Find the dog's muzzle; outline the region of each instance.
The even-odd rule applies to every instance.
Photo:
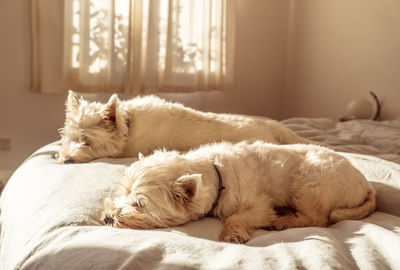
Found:
[[[69,164],[74,163],[74,161],[71,157],[67,156],[63,156],[58,152],[57,152],[52,156],[61,164]]]
[[[74,163],[74,160],[70,158],[62,160],[61,159],[60,163],[65,164],[69,164]]]

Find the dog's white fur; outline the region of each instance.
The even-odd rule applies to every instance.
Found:
[[[212,214],[224,221],[224,226],[219,238],[223,241],[242,243],[248,240],[253,230],[262,227],[273,227],[279,230],[295,227],[310,226],[325,226],[346,219],[362,219],[373,211],[376,205],[375,190],[359,171],[343,156],[327,148],[314,145],[277,145],[260,142],[249,143],[245,142],[234,144],[223,142],[200,147],[184,154],[174,151],[157,151],[147,157],[142,157],[128,168],[122,184],[121,196],[113,200],[107,198],[104,202],[105,209],[102,216],[102,222],[115,227],[125,227],[146,229],[175,226],[203,217],[211,208],[217,196],[219,183],[214,163],[222,174],[222,184],[225,188]],[[295,213],[277,216],[273,208],[278,206],[289,206],[295,209]]]
[[[178,103],[169,102],[155,96],[136,97],[130,100],[121,101],[116,94],[112,95],[107,103],[89,102],[77,96],[74,92],[70,91],[66,103],[66,116],[64,128],[60,129],[61,141],[61,148],[58,153],[57,159],[62,163],[67,161],[74,162],[86,162],[103,157],[136,157],[140,153],[146,155],[159,148],[174,150],[187,151],[203,144],[222,141],[238,142],[244,140],[254,141],[261,140],[266,142],[282,144],[305,143],[316,143],[300,137],[277,121],[260,119],[237,115],[227,114],[206,113],[186,107]]]

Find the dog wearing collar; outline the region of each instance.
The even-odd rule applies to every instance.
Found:
[[[91,102],[78,97],[73,91],[69,91],[66,103],[66,115],[64,127],[60,129],[61,147],[56,156],[57,160],[61,163],[81,163],[104,157],[137,157],[139,153],[146,155],[159,148],[165,148],[171,150],[187,151],[203,144],[221,141],[238,142],[244,140],[261,140],[267,142],[281,144],[304,143],[316,143],[309,140],[301,138],[292,131],[276,121],[229,114],[206,113],[186,107],[181,104],[170,102],[152,95],[134,98],[129,100],[120,100],[116,94],[112,95],[107,103]]]
[[[219,239],[226,242],[243,243],[250,239],[252,233],[255,229],[267,227],[279,230],[296,227],[313,226],[326,226],[345,219],[362,219],[374,211],[376,205],[375,190],[359,171],[343,156],[325,147],[301,144],[291,145],[277,145],[257,141],[252,143],[244,142],[235,144],[224,142],[206,145],[182,154],[176,151],[165,151],[159,150],[146,157],[141,157],[128,168],[121,183],[121,195],[114,199],[106,198],[104,202],[104,210],[101,217],[102,224],[120,228],[150,229],[177,226],[208,215],[221,219],[224,225]],[[283,206],[294,209],[280,216],[273,210]]]

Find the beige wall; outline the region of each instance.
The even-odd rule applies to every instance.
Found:
[[[297,116],[338,118],[342,115],[349,100],[356,97],[368,97],[368,91],[374,90],[382,100],[383,106],[382,116],[385,120],[400,116],[400,90],[400,0],[237,0],[237,18],[238,22],[236,41],[236,88],[226,93],[207,93],[165,96],[202,110],[262,115],[277,119]],[[0,151],[0,169],[14,169],[33,151],[43,145],[58,139],[57,131],[63,124],[65,94],[37,94],[30,92],[31,70],[30,20],[29,1],[21,0],[2,0],[0,6],[0,136],[10,136],[12,140],[12,151]],[[108,95],[88,96],[101,101],[107,99]]]
[[[30,24],[29,1],[17,0],[0,1],[0,36],[1,40],[0,45],[0,136],[7,136],[11,137],[11,151],[0,151],[0,170],[7,169],[13,169],[30,153],[36,148],[56,138],[55,131],[58,127],[62,117],[63,109],[63,101],[61,96],[51,95],[40,95],[30,92],[31,55],[30,38]]]
[[[165,96],[203,110],[221,112],[244,113],[268,116],[274,118],[280,118],[283,106],[284,67],[286,46],[287,12],[289,0],[239,0],[237,5],[238,9],[237,15],[238,23],[236,41],[236,88],[228,92],[200,94],[170,95]],[[37,94],[30,92],[31,70],[30,20],[29,1],[23,0],[1,0],[0,5],[0,116],[0,136],[10,136],[12,140],[12,151],[0,151],[0,169],[14,169],[33,151],[43,145],[58,139],[57,130],[63,125],[64,115],[64,101],[67,94]],[[107,99],[108,95],[91,96],[91,98],[102,99]]]
[[[291,4],[294,11],[291,15],[287,73],[285,95],[284,117],[302,116],[313,117],[328,117],[337,119],[342,115],[349,100],[359,97],[369,98],[368,91],[374,91],[383,102],[382,119],[391,119],[400,116],[400,40],[400,0],[292,0]]]

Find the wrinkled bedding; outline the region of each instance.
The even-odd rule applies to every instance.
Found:
[[[245,245],[230,244],[217,241],[222,226],[221,222],[213,218],[206,218],[175,228],[148,231],[105,227],[98,222],[102,208],[102,201],[104,197],[113,195],[117,187],[115,183],[134,158],[114,159],[106,158],[83,164],[58,165],[52,156],[58,147],[57,142],[44,146],[29,157],[11,177],[0,198],[0,222],[1,226],[0,245],[0,269],[211,269],[333,269],[400,269],[400,121],[353,121],[338,123],[325,119],[292,118],[281,122],[302,136],[331,145],[351,161],[377,189],[378,209],[367,218],[357,221],[343,221],[326,228],[308,227],[277,231],[257,230]]]
[[[384,159],[395,162],[400,164],[400,120],[373,121],[369,120],[357,120],[342,122],[335,122],[330,119],[291,118],[282,121],[283,124],[296,132],[300,136],[316,141],[322,142],[333,147],[337,151],[347,152],[371,155]]]

